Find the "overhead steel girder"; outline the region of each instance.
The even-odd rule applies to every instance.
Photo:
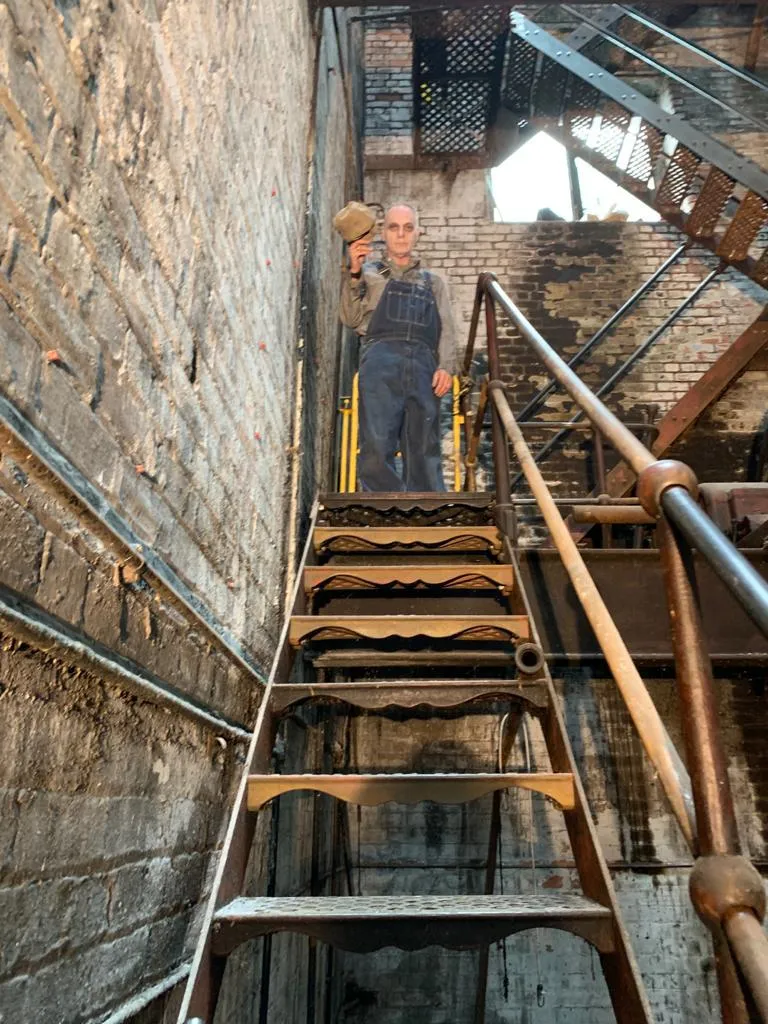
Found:
[[[643,665],[673,665],[673,655],[659,554],[658,550],[612,549],[582,550],[582,555],[634,660]],[[602,661],[600,647],[568,578],[559,556],[553,548],[521,551],[521,571],[544,649],[554,662]],[[696,558],[696,573],[700,591],[705,639],[712,659],[719,666],[768,665],[768,642],[702,559]],[[764,578],[768,578],[768,553],[744,549],[742,553]]]

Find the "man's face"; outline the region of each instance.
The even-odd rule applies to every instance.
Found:
[[[420,233],[418,227],[414,211],[406,206],[395,206],[387,212],[384,224],[383,233],[388,255],[396,259],[403,260],[410,256],[417,242]]]

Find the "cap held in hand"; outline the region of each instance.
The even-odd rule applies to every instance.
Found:
[[[376,217],[368,206],[358,201],[351,201],[333,218],[333,226],[342,236],[346,243],[350,243],[358,241],[372,241],[375,233]]]

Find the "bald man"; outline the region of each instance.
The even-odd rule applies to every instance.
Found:
[[[358,479],[361,491],[444,491],[440,438],[440,399],[451,389],[452,377],[457,370],[457,338],[446,279],[423,267],[414,250],[420,234],[416,209],[407,204],[397,204],[387,209],[382,227],[387,252],[382,260],[368,261],[372,246],[366,241],[353,242],[349,248],[349,264],[342,287],[340,314],[342,322],[360,334]],[[402,476],[396,471],[395,456],[398,450],[402,453]]]

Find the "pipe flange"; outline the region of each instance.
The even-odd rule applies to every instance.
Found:
[[[712,930],[720,926],[730,914],[740,911],[750,911],[762,922],[766,911],[766,896],[762,877],[755,867],[744,857],[732,855],[712,855],[697,859],[690,878],[689,889],[692,902],[700,918]]]
[[[542,671],[544,664],[544,659],[542,650],[537,644],[527,641],[516,645],[514,658],[517,669],[522,675],[531,676],[537,675]]]
[[[661,496],[670,487],[683,486],[695,500],[698,496],[698,482],[693,470],[687,465],[677,460],[663,459],[651,464],[639,474],[637,485],[637,495],[644,510],[656,519],[661,515]]]

